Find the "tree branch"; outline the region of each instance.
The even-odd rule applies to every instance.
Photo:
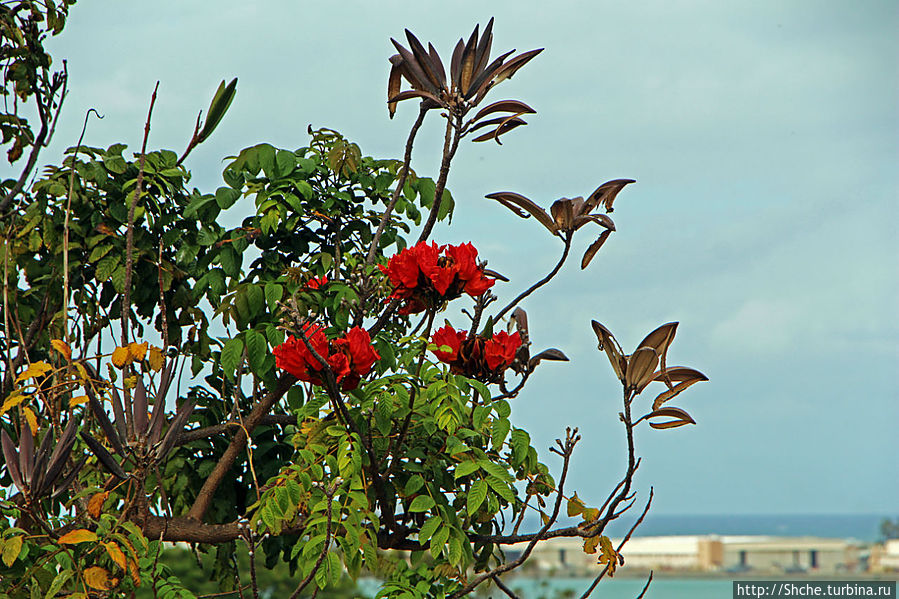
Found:
[[[410,167],[414,140],[428,110],[422,101],[419,114],[410,131],[406,144],[403,164],[393,193],[390,201],[385,209],[371,243],[366,261],[368,265],[372,265],[378,248],[379,242],[394,207],[403,189]]]
[[[216,490],[231,467],[234,461],[246,445],[247,441],[246,435],[241,427],[232,439],[230,444],[204,483],[188,513],[188,517],[200,521],[211,503]],[[263,418],[274,405],[287,391],[295,383],[296,379],[293,375],[285,373],[279,379],[275,387],[255,405],[253,409],[244,422],[244,428],[251,433],[261,423]]]
[[[550,281],[559,271],[567,259],[571,246],[573,234],[569,230],[564,238],[564,249],[559,261],[553,269],[542,279],[523,292],[508,304],[499,312],[494,317],[494,321],[498,321],[507,311],[516,306],[519,302]]]

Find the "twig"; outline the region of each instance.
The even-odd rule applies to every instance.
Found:
[[[519,597],[508,587],[504,584],[498,576],[494,576],[492,579],[499,589],[503,591],[506,595],[513,599],[519,599]]]
[[[653,498],[653,488],[650,487],[649,497],[645,506],[641,514],[631,527],[626,535],[619,544],[615,551],[616,555],[620,553],[621,550],[630,539],[633,533],[642,522],[648,512],[650,506]],[[611,563],[607,563],[601,572],[597,576],[581,597],[580,599],[587,599],[599,583],[609,570]],[[649,580],[643,590],[639,597],[642,597],[649,585]],[[650,576],[650,582],[652,577]]]
[[[566,429],[566,438],[564,444],[560,440],[556,441],[561,450],[550,449],[563,457],[563,465],[557,489],[557,495],[554,505],[552,514],[538,533],[534,535],[522,553],[517,559],[502,565],[477,577],[461,589],[450,595],[448,599],[457,599],[468,594],[487,579],[493,578],[518,567],[526,561],[537,544],[557,520],[564,495],[564,487],[572,453],[580,437],[577,433],[578,429]]]
[[[452,159],[457,149],[461,136],[460,132],[461,124],[461,115],[458,115],[455,123],[447,116],[447,121],[443,154],[439,175],[435,188],[434,200],[427,220],[418,239],[418,243],[427,240],[437,220],[439,209],[442,203],[443,193],[446,185]]]
[[[641,592],[635,599],[643,599],[652,581],[653,577],[653,571],[650,571],[648,578]]]
[[[50,86],[46,108],[38,101],[38,113],[41,123],[41,127],[35,139],[27,161],[18,179],[11,189],[0,201],[0,213],[4,213],[14,199],[23,189],[28,178],[36,163],[40,150],[49,143],[52,132],[52,125],[58,117],[66,94],[67,80],[67,63],[63,60],[63,70],[59,78]],[[53,99],[56,95],[56,91],[61,87],[61,93],[56,115],[52,123],[48,118],[48,112],[52,107]]]
[[[69,292],[69,269],[68,265],[69,253],[69,223],[71,212],[71,205],[74,188],[75,169],[76,165],[77,155],[80,150],[86,130],[89,117],[92,111],[100,119],[105,118],[93,108],[90,108],[85,115],[83,127],[71,160],[71,170],[70,174],[64,223],[63,250],[63,319],[62,323],[65,342],[70,345],[68,322]]]
[[[573,233],[569,231],[564,238],[564,249],[559,261],[551,271],[542,279],[520,294],[493,317],[496,322],[510,309],[518,305],[519,302],[550,281],[559,271],[568,257],[572,241]]]
[[[401,168],[395,189],[389,202],[382,216],[377,229],[371,243],[366,261],[367,266],[373,264],[378,248],[379,242],[391,214],[399,197],[403,190],[410,166],[414,140],[428,110],[423,102],[419,114],[411,129],[406,143],[403,164]]]
[[[145,123],[141,152],[139,160],[139,169],[134,192],[129,205],[126,239],[126,257],[124,287],[122,302],[122,346],[128,345],[130,334],[131,287],[133,264],[133,249],[134,241],[133,236],[135,208],[142,191],[146,154],[146,149],[150,128],[151,117],[157,96],[159,83],[157,80],[151,99],[147,119]]]
[[[325,489],[325,493],[327,498],[327,517],[326,534],[322,551],[317,560],[313,568],[304,580],[302,580],[294,592],[291,594],[290,599],[297,599],[304,588],[311,582],[329,551],[332,531],[332,513],[333,497],[339,482],[339,478],[333,482],[331,487]]]

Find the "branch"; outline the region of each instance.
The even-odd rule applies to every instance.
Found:
[[[573,234],[569,230],[564,238],[564,249],[559,261],[553,269],[542,279],[523,292],[513,300],[494,316],[494,321],[498,321],[507,311],[516,306],[519,302],[550,281],[560,270],[567,258],[570,250]]]
[[[175,445],[182,445],[200,439],[214,437],[232,430],[238,430],[242,428],[240,423],[236,422],[227,422],[225,423],[191,430],[183,431],[175,442]],[[271,414],[263,416],[258,424],[261,425],[285,425],[296,424],[296,416],[287,414]]]
[[[298,586],[295,591],[291,594],[290,599],[297,599],[300,593],[314,578],[314,577],[330,549],[330,545],[332,528],[332,513],[333,497],[340,479],[336,479],[330,488],[325,489],[327,500],[327,517],[326,534],[323,548],[313,568],[304,580]]]
[[[42,108],[38,100],[38,114],[41,121],[41,128],[35,140],[25,166],[18,179],[10,191],[0,201],[0,214],[5,212],[16,196],[21,192],[37,161],[38,156],[42,148],[48,144],[60,112],[66,95],[67,81],[67,63],[63,60],[63,70],[55,84],[50,85],[47,108]],[[59,87],[61,87],[60,99],[55,116],[51,124],[47,117],[49,111],[52,107],[53,100]]]
[[[131,290],[133,263],[133,243],[134,215],[137,202],[141,194],[144,174],[146,155],[146,149],[150,128],[151,117],[157,96],[159,81],[157,81],[152,96],[145,125],[139,164],[139,169],[134,193],[129,204],[128,219],[126,237],[126,255],[124,289],[122,303],[122,346],[127,345],[129,341],[130,326]]]
[[[448,599],[456,599],[468,594],[487,579],[491,579],[520,566],[530,555],[538,541],[542,540],[544,535],[557,520],[564,495],[564,486],[572,453],[580,437],[577,433],[579,429],[566,429],[566,438],[564,444],[559,440],[555,440],[562,450],[550,449],[563,457],[563,466],[557,490],[557,495],[551,516],[537,534],[532,538],[523,552],[517,559],[502,565],[477,577],[461,589],[450,595]]]
[[[187,516],[200,522],[211,503],[216,490],[224,479],[238,455],[245,448],[247,441],[246,435],[241,428],[235,435],[229,446],[219,460],[200,490]],[[292,375],[285,373],[279,379],[274,389],[255,405],[253,409],[244,422],[245,431],[251,432],[261,423],[263,418],[279,399],[283,396],[296,380]]]
[[[443,155],[439,176],[435,188],[434,200],[429,215],[428,219],[418,239],[418,242],[426,241],[430,234],[436,222],[448,176],[451,162],[456,151],[461,137],[460,133],[461,121],[461,116],[457,116],[455,125],[449,116],[447,122]]]
[[[650,487],[649,497],[645,506],[640,516],[631,527],[626,535],[619,544],[615,551],[617,555],[630,539],[633,533],[642,522],[648,512],[650,506],[653,498],[653,488]],[[608,571],[611,564],[607,563],[605,567],[597,576],[581,597],[580,599],[587,599],[604,576]],[[637,599],[639,599],[643,597],[652,579],[652,574],[650,573],[649,579]]]
[[[375,256],[378,248],[379,242],[394,207],[404,186],[410,167],[414,140],[418,130],[422,124],[425,116],[428,110],[423,102],[421,105],[419,114],[410,131],[406,144],[403,164],[392,197],[383,214],[371,243],[366,261],[366,265],[371,265],[374,261]]]
[[[70,344],[68,325],[69,287],[69,268],[68,264],[69,252],[69,223],[71,211],[71,205],[74,188],[75,171],[77,155],[80,150],[86,130],[89,117],[92,111],[99,119],[103,118],[94,108],[90,108],[85,115],[82,131],[80,135],[72,157],[71,170],[70,174],[64,225],[63,250],[63,330],[66,343]]]

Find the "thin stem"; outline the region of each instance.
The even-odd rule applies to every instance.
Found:
[[[314,578],[318,570],[330,549],[332,521],[332,513],[333,497],[338,484],[334,484],[325,491],[327,498],[327,517],[326,534],[322,551],[319,556],[313,568],[304,580],[300,582],[295,591],[291,594],[290,599],[297,599],[302,591]]]
[[[451,163],[461,138],[461,116],[457,116],[454,123],[451,117],[447,117],[447,121],[443,153],[438,180],[435,186],[435,195],[428,219],[417,241],[422,242],[427,240],[436,222],[443,198],[443,194],[447,181]]]
[[[63,250],[63,319],[62,323],[65,342],[70,345],[68,322],[69,292],[69,224],[71,212],[71,205],[74,188],[75,170],[78,152],[80,151],[89,117],[92,111],[99,119],[104,118],[94,108],[90,108],[85,115],[83,127],[74,152],[72,158],[64,223]]]
[[[9,192],[0,201],[0,213],[4,213],[14,199],[23,189],[27,180],[37,161],[38,156],[42,148],[48,144],[52,135],[52,127],[58,117],[66,94],[67,80],[67,68],[66,61],[63,61],[63,71],[58,80],[50,88],[46,107],[38,101],[38,113],[41,123],[41,127],[36,137],[27,161],[18,179]],[[48,114],[52,107],[53,100],[59,87],[61,87],[60,101],[57,107],[56,116],[51,122],[48,118]]]
[[[457,599],[468,594],[487,579],[491,579],[520,566],[527,560],[537,543],[545,538],[545,535],[558,518],[564,495],[564,488],[573,451],[580,438],[576,429],[566,429],[566,438],[564,443],[557,439],[560,450],[551,449],[563,457],[563,465],[557,489],[557,494],[552,513],[544,526],[535,534],[519,557],[477,577],[461,589],[450,595],[448,599]]]
[[[157,96],[159,84],[157,80],[151,99],[147,119],[145,123],[141,152],[139,160],[139,168],[135,190],[129,205],[126,239],[126,258],[124,288],[122,302],[122,346],[129,344],[130,330],[131,288],[133,265],[133,249],[134,241],[133,236],[135,208],[142,191],[146,154],[146,149],[150,128],[151,117]]]
[[[391,214],[403,189],[410,167],[414,140],[427,112],[426,106],[422,103],[419,114],[411,129],[406,143],[403,164],[401,168],[395,189],[389,202],[382,216],[377,229],[371,243],[366,261],[367,266],[373,264],[379,243],[381,237]]]
[[[563,239],[564,243],[564,250],[558,262],[552,270],[542,279],[520,294],[493,317],[496,322],[508,311],[518,305],[519,302],[550,281],[559,271],[565,262],[569,254],[572,240],[572,233],[569,231]]]

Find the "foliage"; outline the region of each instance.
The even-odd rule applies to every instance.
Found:
[[[451,217],[455,203],[445,184],[460,140],[487,126],[473,141],[497,140],[534,111],[518,100],[500,100],[465,118],[495,86],[540,52],[490,60],[492,23],[455,47],[448,82],[440,57],[407,32],[410,51],[397,42],[387,104],[415,97],[422,101],[402,160],[374,159],[333,129],[309,130],[308,144],[293,151],[261,143],[228,158],[221,187],[207,193],[191,187],[185,160],[221,121],[236,91],[236,81],[221,85],[183,153],[145,148],[130,156],[122,143],[102,149],[79,143],[26,189],[8,181],[3,234],[2,438],[4,495],[0,499],[0,589],[9,596],[135,596],[189,597],[200,591],[186,574],[159,559],[163,542],[194,542],[223,592],[246,584],[259,594],[259,571],[280,568],[295,579],[293,597],[315,588],[336,590],[365,571],[383,578],[382,597],[461,597],[487,582],[505,589],[500,577],[523,564],[539,541],[558,536],[580,537],[611,577],[623,558],[602,531],[634,504],[634,428],[644,421],[658,429],[693,423],[687,412],[664,404],[705,376],[692,369],[666,365],[677,323],[662,324],[626,355],[608,329],[594,321],[594,333],[622,384],[622,413],[629,458],[621,482],[597,508],[565,490],[568,467],[580,435],[569,429],[553,450],[562,460],[556,476],[540,458],[527,431],[511,423],[511,403],[543,361],[568,361],[555,347],[532,355],[527,316],[519,304],[556,275],[568,257],[575,231],[591,221],[604,230],[581,260],[585,268],[616,226],[605,213],[629,180],[610,181],[585,198],[557,200],[548,213],[525,197],[508,191],[489,195],[523,217],[532,216],[564,243],[555,268],[498,310],[493,287],[505,278],[488,268],[471,244],[451,246],[428,242],[435,222]],[[417,176],[409,167],[416,132],[433,107],[444,109],[446,140],[437,179]],[[452,302],[465,302],[470,322],[434,329],[435,318]],[[644,416],[633,417],[634,401],[654,382],[664,386]],[[24,3],[44,16],[44,27],[60,26],[51,4]],[[247,215],[237,227],[225,227],[222,214],[229,208]],[[248,548],[247,570],[239,570],[233,558],[235,544]],[[519,531],[528,512],[543,519],[538,531]],[[503,547],[523,545],[516,559],[506,559]],[[576,525],[559,527],[563,506]],[[144,132],[152,123],[153,93]]]

